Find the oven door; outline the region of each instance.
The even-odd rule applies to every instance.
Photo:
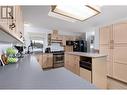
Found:
[[[55,54],[57,55],[53,55],[53,59],[54,67],[57,67],[64,66],[64,55],[62,54]]]

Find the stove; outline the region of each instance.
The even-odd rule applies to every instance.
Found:
[[[64,65],[64,51],[52,51],[53,55],[53,67],[55,68],[59,67],[63,67]]]

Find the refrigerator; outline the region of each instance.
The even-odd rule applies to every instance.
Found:
[[[76,40],[78,41],[74,41],[73,44],[73,51],[76,52],[87,52],[87,42],[83,40]]]

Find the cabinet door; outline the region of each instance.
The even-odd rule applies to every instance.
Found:
[[[118,43],[123,44],[121,43],[126,44],[127,44],[127,23],[117,23],[119,24],[114,24],[113,27],[113,35],[115,45],[116,44],[120,44]]]
[[[118,46],[118,44],[114,46],[114,51],[113,49],[114,57],[114,62],[118,63],[125,64],[127,65],[127,44],[119,44]]]
[[[113,76],[113,50],[109,48],[111,47],[108,45],[100,45],[100,53],[102,54],[106,54],[107,56],[107,75],[109,76]]]
[[[47,61],[48,63],[47,59],[47,55],[45,54],[43,54],[43,58],[42,62],[43,60],[42,66],[43,68],[47,68]]]
[[[109,44],[111,39],[111,36],[112,26],[108,26],[100,28],[100,32],[99,30],[100,34],[99,33],[100,36],[100,44]]]
[[[80,68],[80,77],[81,77],[86,80],[90,82],[91,82],[91,71],[88,70],[83,68]]]
[[[47,54],[47,68],[53,67],[53,55],[51,54]]]
[[[7,30],[8,28],[8,19],[6,18],[7,16],[7,6],[0,6],[0,14],[1,12],[0,19],[0,24],[3,28]]]
[[[79,65],[80,57],[78,56],[72,55],[73,59],[72,63],[73,61],[72,65],[73,63],[73,72],[78,75],[80,75],[80,70]]]
[[[65,52],[73,52],[73,46],[65,46],[64,48]]]
[[[112,25],[108,26],[100,28],[100,47],[99,51],[100,49],[99,53],[104,54],[108,55],[107,56],[107,75],[112,76],[113,76],[113,42],[112,44],[113,40],[113,36]]]
[[[127,65],[119,63],[113,63],[113,77],[119,80],[123,81],[127,83]]]
[[[65,55],[64,59],[65,57],[64,62],[65,62],[64,67],[67,69],[69,69],[69,54],[65,54],[64,57]]]
[[[76,74],[79,75],[80,70],[79,65],[79,60],[80,60],[79,56],[71,55],[69,56],[72,56],[68,59],[70,59],[70,63],[69,63],[71,66],[71,71]]]
[[[41,66],[42,68],[42,55],[40,54],[36,54],[35,56],[37,60],[37,61]]]
[[[117,78],[117,79],[122,81],[127,82],[127,75],[126,77],[127,69],[127,57],[126,59],[127,53],[127,36],[126,38],[127,32],[127,23],[116,23],[118,24],[114,24],[113,27],[113,34],[114,42],[113,57],[113,63],[114,61],[113,66],[113,77]]]

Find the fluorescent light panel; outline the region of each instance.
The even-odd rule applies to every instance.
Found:
[[[70,22],[74,22],[78,20],[76,20],[71,18],[58,14],[57,14],[53,12],[49,11],[48,15],[52,17],[53,17],[63,20]]]
[[[99,12],[100,14],[100,10],[98,10],[98,7],[91,6],[85,5],[87,6],[83,5],[72,6],[66,5],[59,5],[55,6],[52,6],[52,12],[54,12],[56,14],[62,15],[62,16],[73,19],[83,21],[93,16],[98,14]]]

